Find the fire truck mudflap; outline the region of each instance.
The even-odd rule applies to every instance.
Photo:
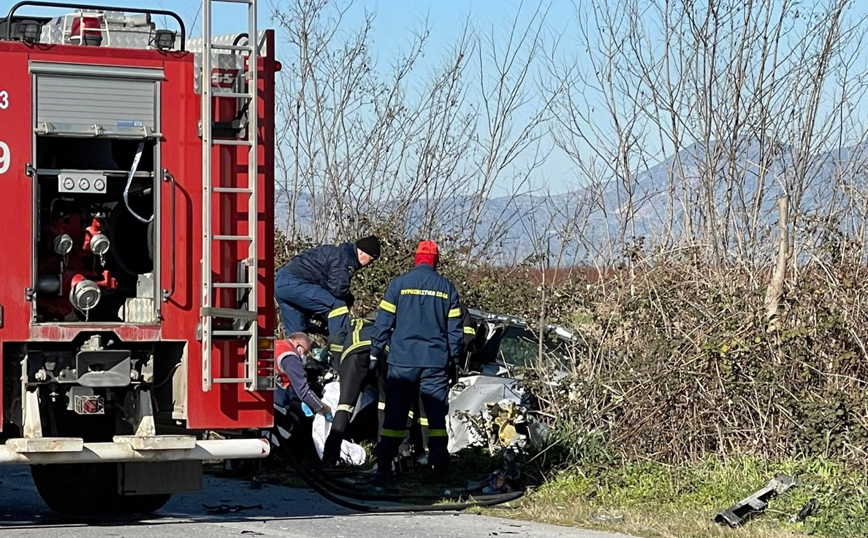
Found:
[[[0,189],[0,236],[10,239],[4,243],[4,277],[0,282],[0,464],[29,464],[39,493],[53,510],[78,513],[149,512],[160,508],[172,493],[201,489],[203,460],[267,458],[271,447],[258,433],[273,426],[274,242],[274,74],[281,68],[274,55],[274,32],[256,29],[256,0],[231,3],[245,13],[230,20],[248,20],[247,32],[225,36],[211,36],[211,0],[203,0],[203,39],[188,40],[182,19],[171,11],[119,9],[54,2],[19,2],[0,21]],[[156,23],[173,19],[175,28],[160,28]],[[59,9],[57,17],[42,16],[46,8]],[[40,17],[26,14],[29,7],[41,8]]]

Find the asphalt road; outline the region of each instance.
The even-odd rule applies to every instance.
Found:
[[[529,537],[542,538],[628,538],[622,535],[545,525],[467,514],[389,514],[367,515],[354,513],[328,502],[309,490],[266,485],[261,490],[252,490],[246,481],[205,477],[204,490],[201,494],[175,496],[165,508],[149,519],[89,521],[62,518],[51,513],[39,498],[27,467],[0,468],[0,535],[47,538],[84,537],[140,537],[205,538],[230,537],[335,538],[488,537],[511,538]],[[261,506],[227,513],[211,513],[207,508],[221,505],[250,507]]]

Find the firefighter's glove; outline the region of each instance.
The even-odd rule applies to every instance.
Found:
[[[377,362],[378,360],[376,356],[370,354],[369,370],[373,370],[376,368]]]

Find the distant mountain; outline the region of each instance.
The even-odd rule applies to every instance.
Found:
[[[793,196],[799,192],[791,187],[795,182],[796,158],[788,148],[774,148],[773,159],[763,154],[761,146],[753,142],[734,149],[719,143],[706,147],[696,144],[643,171],[632,173],[629,183],[634,218],[625,232],[629,243],[632,227],[637,237],[658,237],[668,227],[682,233],[689,218],[697,226],[711,226],[705,185],[713,180],[712,208],[716,223],[727,213],[727,200],[733,200],[730,207],[740,213],[755,211],[756,221],[739,222],[730,234],[759,234],[768,241],[777,219],[776,200],[785,190]],[[493,197],[483,204],[477,238],[497,236],[497,246],[505,260],[512,261],[548,251],[554,255],[564,246],[567,252],[566,262],[576,262],[603,255],[578,246],[577,238],[582,244],[605,246],[619,243],[621,226],[630,210],[624,179],[613,179],[608,182],[553,196],[522,194],[512,197]],[[827,220],[831,214],[837,228],[853,227],[855,216],[837,210],[855,201],[864,204],[864,196],[868,196],[868,183],[865,172],[868,168],[868,146],[861,145],[814,155],[809,158],[804,191],[798,203],[801,214]],[[437,220],[444,229],[459,227],[458,233],[470,233],[462,225],[473,203],[472,196],[451,196],[442,200]],[[296,225],[303,230],[310,227],[313,203],[310,195],[299,195],[294,213]],[[278,192],[276,219],[279,228],[287,221],[289,206],[287,192]],[[408,223],[423,220],[425,211],[423,203],[415,203]],[[865,192],[860,200],[850,200],[852,192]],[[575,240],[562,245],[559,238]],[[726,180],[735,177],[731,189]],[[765,161],[764,172],[758,165]]]

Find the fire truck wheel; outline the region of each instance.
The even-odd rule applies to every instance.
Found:
[[[118,484],[117,463],[97,463],[95,464],[79,464],[31,465],[31,473],[37,489],[42,499],[51,510],[60,514],[75,515],[148,514],[160,509],[170,499],[170,495],[156,495],[122,496],[117,491]]]
[[[172,495],[166,494],[160,495],[119,496],[120,505],[117,513],[126,514],[130,514],[147,515],[157,511],[163,507],[170,499]]]

